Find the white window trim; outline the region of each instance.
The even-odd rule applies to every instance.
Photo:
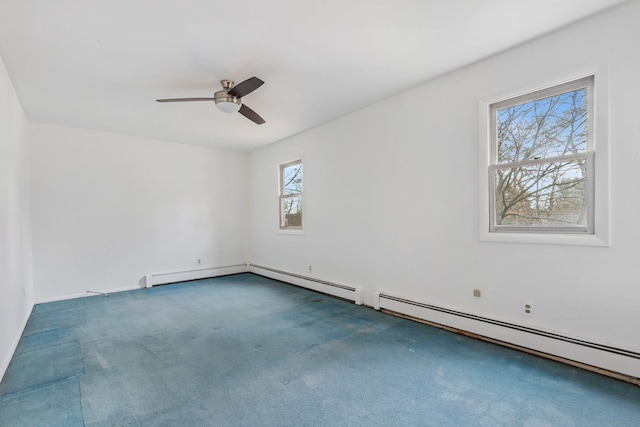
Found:
[[[594,234],[594,222],[595,212],[593,212],[594,204],[594,147],[595,134],[593,133],[595,112],[594,103],[594,80],[592,76],[580,79],[498,102],[491,104],[489,111],[491,128],[491,139],[490,143],[491,161],[488,170],[488,178],[491,184],[489,188],[490,192],[489,200],[490,208],[490,216],[489,229],[491,233],[496,232],[551,233],[579,233]],[[585,200],[587,208],[587,222],[585,226],[573,226],[559,227],[496,225],[495,220],[495,187],[494,183],[495,171],[503,169],[509,169],[517,167],[575,160],[584,159],[587,165],[587,174],[585,178]],[[552,158],[546,157],[502,164],[498,163],[497,140],[496,130],[497,126],[496,120],[498,111],[515,106],[559,95],[581,89],[587,89],[588,120],[587,124],[588,136],[584,151],[574,154],[563,155]]]
[[[301,154],[287,161],[282,162],[277,165],[278,195],[277,220],[277,234],[286,235],[296,235],[300,236],[305,235],[305,204],[305,174],[304,170],[305,164],[304,155]],[[302,198],[301,202],[303,207],[302,226],[299,228],[280,228],[281,213],[280,211],[281,207],[282,177],[281,173],[283,167],[299,162],[303,165],[303,190],[301,194]]]
[[[609,147],[608,120],[608,88],[606,70],[597,70],[559,80],[552,80],[536,87],[526,87],[516,90],[494,94],[480,99],[478,111],[479,129],[479,236],[481,241],[496,242],[530,243],[593,246],[610,246],[609,193]],[[554,87],[582,79],[590,76],[594,77],[594,86],[591,97],[594,112],[591,118],[594,146],[588,148],[593,156],[593,168],[595,172],[594,189],[591,193],[594,197],[594,215],[593,234],[581,233],[552,233],[541,229],[541,233],[512,231],[506,232],[490,232],[490,222],[492,218],[490,200],[493,184],[489,178],[489,169],[492,165],[492,140],[491,105],[543,90],[553,91]]]

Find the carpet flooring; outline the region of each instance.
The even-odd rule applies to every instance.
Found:
[[[0,426],[457,426],[640,426],[640,387],[544,359],[388,315],[335,298],[251,274],[242,274],[138,290],[36,305],[0,387]]]

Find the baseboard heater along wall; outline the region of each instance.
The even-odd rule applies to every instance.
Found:
[[[414,320],[482,340],[509,347],[606,375],[629,382],[640,385],[640,352],[602,344],[539,329],[458,311],[397,296],[382,292],[374,292],[374,309]]]
[[[214,277],[219,276],[249,272],[320,292],[335,296],[344,299],[352,301],[358,305],[363,305],[363,289],[327,281],[272,268],[249,263],[226,266],[192,269],[174,272],[147,274],[145,277],[145,285],[148,289],[153,286]]]
[[[225,275],[243,273],[248,271],[248,264],[244,263],[242,264],[214,267],[207,267],[171,272],[148,274],[145,277],[145,286],[148,288],[158,285],[208,278]]]
[[[359,287],[348,286],[311,277],[301,275],[259,265],[249,263],[248,266],[250,272],[267,277],[313,290],[331,295],[351,301],[358,305],[363,305],[363,289]]]

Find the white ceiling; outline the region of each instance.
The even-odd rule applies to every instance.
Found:
[[[0,52],[29,120],[247,152],[347,114],[460,67],[625,1],[617,0],[237,0],[0,0]],[[228,115],[218,111],[212,102],[158,104],[154,99],[178,97],[209,97],[220,88],[220,79],[240,81],[255,75],[267,83],[242,100],[267,121],[259,127],[239,114]]]

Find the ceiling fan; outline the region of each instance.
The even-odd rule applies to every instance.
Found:
[[[230,80],[221,80],[223,89],[215,93],[213,98],[206,97],[200,98],[185,98],[157,99],[156,102],[179,102],[202,101],[214,101],[218,109],[226,113],[233,113],[238,112],[250,120],[259,125],[265,123],[264,119],[254,111],[242,102],[242,97],[252,92],[265,83],[257,77],[252,77],[236,85]]]

